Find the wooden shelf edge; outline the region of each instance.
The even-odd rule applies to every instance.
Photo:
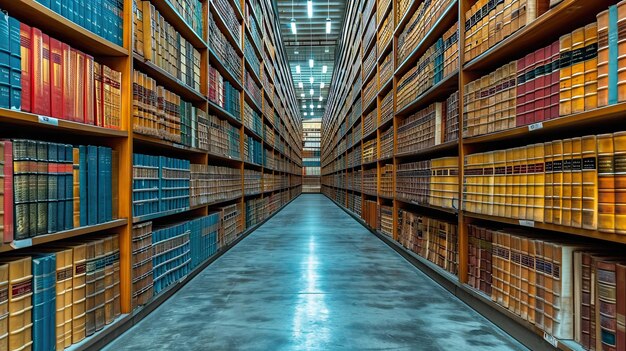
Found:
[[[193,29],[170,3],[170,0],[151,0],[151,2],[167,22],[173,26],[179,33],[197,49],[206,49],[208,46],[201,36],[196,33]]]
[[[240,81],[236,77],[223,63],[217,56],[210,46],[208,50],[209,52],[209,65],[214,66],[214,63],[217,62],[217,65],[215,65],[215,68],[228,80],[230,84],[234,86],[239,91],[243,90],[243,87]]]
[[[228,121],[231,124],[238,128],[242,126],[243,125],[241,121],[240,121],[233,115],[229,112],[225,110],[212,101],[208,100],[209,107],[209,111],[213,110],[217,112],[217,116]]]
[[[11,243],[3,244],[0,248],[0,252],[8,252],[30,248],[39,245],[65,239],[77,237],[89,234],[116,228],[124,226],[128,223],[128,219],[118,219],[95,225],[81,227],[49,234],[36,236],[31,238],[19,240],[15,240]]]
[[[406,159],[419,158],[430,155],[440,152],[446,151],[450,151],[456,148],[458,149],[459,142],[458,140],[454,140],[430,147],[413,152],[413,151],[409,152],[397,153],[394,154],[394,157],[403,161]]]
[[[396,196],[394,199],[397,201],[413,206],[420,207],[426,209],[434,210],[443,213],[445,213],[457,216],[459,211],[457,209],[434,206],[426,204],[422,204],[415,202],[411,200],[401,198]]]
[[[140,144],[144,144],[152,146],[156,146],[168,149],[174,151],[178,151],[190,153],[201,154],[207,154],[208,152],[204,150],[193,148],[189,146],[161,139],[155,137],[134,132],[133,135],[133,141]]]
[[[133,224],[144,222],[174,215],[195,210],[199,208],[205,207],[207,205],[198,205],[192,207],[190,206],[182,208],[171,210],[163,211],[151,214],[138,216],[133,216]]]
[[[134,52],[133,58],[138,67],[137,68],[161,85],[175,93],[188,102],[193,102],[197,103],[202,102],[206,102],[207,98],[198,91],[197,91],[169,73],[156,65],[152,62],[139,55]]]
[[[398,111],[396,111],[394,115],[399,116],[409,114],[430,102],[444,93],[448,93],[450,91],[454,91],[454,86],[458,89],[459,71],[456,70],[436,84],[422,93],[420,95]]]
[[[234,48],[237,53],[242,58],[244,54],[240,43],[238,43],[231,31],[226,24],[226,23],[219,10],[218,11],[213,2],[214,1],[209,1],[209,11],[213,12],[214,17],[215,21],[220,30],[227,38],[230,43]],[[238,27],[242,29],[241,34],[245,34],[243,31],[243,27],[240,22]]]

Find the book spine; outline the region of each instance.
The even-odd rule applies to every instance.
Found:
[[[4,194],[3,205],[4,209],[3,230],[3,243],[9,243],[13,241],[14,233],[14,211],[13,166],[13,144],[10,140],[6,140],[1,143],[3,143],[4,161]]]
[[[98,223],[98,189],[99,191],[98,182],[98,147],[89,145],[87,148],[87,179],[94,181],[89,183],[87,193],[87,225],[94,225]]]
[[[31,101],[32,97],[32,83],[33,61],[33,53],[32,49],[33,39],[33,33],[31,28],[23,23],[20,23],[20,33],[21,79],[22,92],[21,99],[21,109],[26,112],[32,112],[32,106]]]
[[[598,171],[598,230],[608,232],[615,232],[615,177],[614,150],[613,135],[609,134],[597,135]]]
[[[21,35],[20,22],[16,19],[12,17],[9,17],[9,42],[10,56],[9,60],[10,76],[10,97],[9,108],[16,110],[21,110],[22,91],[21,76],[22,76],[21,69]]]
[[[616,350],[616,344],[616,276],[615,272],[616,268],[614,262],[604,261],[598,261],[596,268],[596,283],[598,292],[596,296],[596,306],[599,312],[598,329],[599,339],[596,341],[602,343],[598,349],[605,350]]]
[[[572,59],[572,49],[573,41],[572,34],[566,34],[560,38],[560,108],[559,110],[560,116],[565,116],[571,114],[572,108],[572,69],[571,65]]]
[[[87,146],[82,146],[82,144],[79,148],[79,177],[80,207],[80,226],[87,226],[89,221],[88,220],[88,192],[89,187],[88,180],[93,178],[88,178],[88,168],[89,166],[87,161],[88,155]]]
[[[89,55],[85,55],[84,88],[84,108],[83,112],[85,120],[83,121],[87,124],[91,125],[95,125],[94,106],[95,106],[95,92],[94,90],[95,86],[94,77],[94,61],[93,57]]]
[[[614,161],[615,207],[615,232],[621,234],[626,234],[626,132],[618,132],[613,134],[614,148]]]
[[[74,228],[73,224],[73,213],[74,209],[73,200],[73,149],[72,145],[60,145],[64,148],[65,152],[63,175],[62,175],[65,180],[64,197],[64,215],[65,229],[70,229]]]
[[[596,136],[587,136],[582,138],[582,225],[583,228],[593,230],[597,228],[598,212],[597,214],[598,198],[598,180],[597,141]]]
[[[48,147],[48,179],[47,181],[48,185],[47,189],[48,193],[48,202],[47,206],[48,218],[48,233],[54,233],[64,228],[59,228],[57,219],[58,207],[59,203],[58,192],[59,162],[58,157],[58,144],[50,144]]]
[[[99,211],[97,211],[97,223],[102,223],[106,222],[107,214],[106,215],[107,208],[106,201],[107,203],[107,198],[111,199],[111,194],[106,194],[106,178],[107,174],[105,169],[106,167],[107,159],[105,147],[98,147],[97,183],[97,202],[99,206]]]
[[[616,332],[616,351],[626,351],[626,265],[617,262],[615,271],[616,277],[616,303],[615,318],[616,324],[615,328]]]
[[[572,40],[571,55],[571,108],[570,113],[579,113],[585,110],[585,60],[585,28],[578,28],[572,32],[571,36]]]
[[[10,58],[11,54],[10,47],[10,30],[9,17],[6,12],[0,12],[0,36],[1,40],[0,49],[0,107],[9,109],[11,101],[11,75]]]
[[[41,102],[43,104],[39,113],[44,115],[49,116],[51,111],[51,62],[50,58],[51,54],[50,45],[50,37],[46,34],[42,34],[42,69],[40,78],[43,91],[43,96]],[[37,108],[39,106],[36,104],[32,104]]]
[[[81,227],[81,192],[80,194],[81,188],[80,186],[81,182],[81,177],[80,167],[81,155],[80,148],[75,147],[72,151],[73,165],[73,223],[73,227],[76,228]]]
[[[59,230],[63,230],[67,229],[68,225],[65,221],[65,208],[64,204],[65,198],[65,184],[66,180],[64,174],[64,161],[66,157],[66,149],[61,145],[57,145],[57,159],[58,161],[56,166],[57,188],[57,193],[56,197],[57,201],[57,210],[56,214],[57,218],[57,227]]]
[[[51,104],[50,116],[57,118],[63,118],[63,71],[62,48],[61,42],[52,38],[50,40],[50,60]]]
[[[73,121],[75,120],[74,101],[74,95],[73,84],[75,84],[75,68],[73,65],[73,53],[68,44],[63,43],[61,44],[62,60],[62,97],[63,103],[62,107],[63,111],[63,119]]]
[[[585,26],[585,55],[584,72],[585,70],[584,79],[584,102],[585,110],[591,110],[597,108],[598,104],[598,32],[597,23],[593,23]]]

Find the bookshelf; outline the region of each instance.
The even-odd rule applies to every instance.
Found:
[[[625,104],[619,100],[603,105],[594,105],[595,87],[585,90],[589,105],[572,112],[559,112],[556,116],[540,117],[541,106],[529,114],[542,121],[518,122],[518,108],[526,103],[519,90],[511,99],[517,104],[497,110],[486,110],[498,104],[511,103],[499,94],[495,103],[477,107],[467,92],[482,80],[513,76],[515,89],[519,89],[519,84],[520,65],[515,72],[506,71],[505,66],[512,62],[522,63],[531,53],[544,51],[543,62],[549,62],[548,47],[566,35],[580,35],[582,27],[597,21],[596,15],[619,2],[615,0],[583,2],[573,0],[524,2],[530,12],[525,19],[495,28],[493,20],[500,21],[501,9],[495,7],[484,20],[466,17],[480,11],[480,7],[501,3],[476,0],[426,1],[422,0],[375,0],[350,3],[345,16],[337,63],[327,109],[322,121],[322,192],[431,277],[532,349],[584,350],[595,340],[583,341],[584,332],[545,326],[530,319],[534,314],[526,311],[523,298],[513,298],[508,307],[476,287],[476,238],[469,231],[470,226],[519,235],[525,239],[537,237],[548,242],[576,242],[582,255],[590,251],[610,251],[607,246],[622,250],[623,234],[589,224],[582,225],[531,218],[535,202],[540,209],[542,192],[524,193],[529,211],[507,216],[489,209],[498,192],[482,191],[498,186],[495,161],[491,160],[501,150],[520,150],[526,146],[562,140],[573,145],[583,137],[596,138],[623,130]],[[436,220],[458,230],[446,232],[443,241],[406,238],[405,227],[421,234],[421,225]],[[432,245],[455,249],[442,255],[453,255],[458,265],[452,273],[427,253],[418,253],[420,245]],[[458,166],[424,175],[401,168],[413,163],[440,161],[456,157]],[[439,186],[443,182],[457,189],[443,198],[453,199],[452,206],[438,206],[438,193],[419,193],[420,179]],[[443,38],[444,68],[426,77],[420,73],[432,69],[426,65],[413,72],[440,44]],[[364,98],[369,95],[369,82],[379,77],[374,108],[377,112],[377,128],[370,130],[372,105]],[[393,20],[392,40],[388,45],[379,38],[387,15]],[[400,181],[413,180],[411,188],[420,201],[399,195]],[[550,199],[578,201],[578,195],[568,195],[573,187],[560,182],[569,193],[544,194]],[[442,122],[441,136],[424,136],[433,120]],[[507,108],[511,109],[516,122],[504,127],[496,121],[503,116]],[[376,35],[371,42],[365,39],[372,12],[376,19]],[[376,75],[366,69],[371,49],[376,51]],[[556,88],[560,102],[568,106],[567,87]],[[586,292],[573,282],[568,287],[576,291],[575,306]],[[443,112],[427,121],[417,119],[433,109]],[[574,202],[562,212],[576,215],[582,207]],[[594,54],[585,58],[591,62],[583,72],[594,74]],[[571,323],[581,324],[581,314],[567,313],[564,318],[575,318]],[[419,131],[406,133],[411,117]],[[377,170],[376,192],[372,192],[372,170]],[[489,167],[479,166],[481,176],[476,176],[478,156]],[[372,161],[370,154],[373,140],[377,143],[377,153]],[[372,219],[372,202],[377,202],[378,218]],[[419,223],[401,213],[412,213],[421,216]],[[586,38],[594,44],[595,34],[593,26]],[[421,146],[408,149],[407,137]],[[571,274],[580,275],[580,265],[575,263]],[[418,87],[406,93],[411,78]],[[598,192],[582,199],[598,201]],[[520,268],[521,274],[545,274]],[[507,202],[518,206],[517,199],[506,197]],[[483,24],[482,33],[469,25]],[[452,56],[446,56],[446,48],[457,50]],[[548,188],[537,175],[536,185]],[[580,173],[573,171],[564,176],[578,177]],[[594,84],[593,75],[584,85]],[[559,75],[553,83],[564,83]],[[534,157],[544,157],[538,150]],[[509,250],[519,250],[510,244]],[[391,138],[393,152],[389,152]]]
[[[0,108],[0,136],[3,140],[22,139],[74,145],[76,156],[80,145],[88,144],[111,150],[113,157],[111,196],[115,213],[112,220],[43,233],[17,240],[5,240],[0,249],[2,256],[49,250],[78,242],[100,239],[104,234],[116,236],[119,277],[118,315],[106,327],[58,347],[80,350],[103,345],[114,335],[118,335],[152,310],[201,270],[300,194],[302,169],[302,127],[289,68],[284,51],[276,11],[270,1],[264,0],[143,0],[121,0],[106,2],[111,27],[101,28],[87,11],[75,13],[53,8],[58,2],[46,6],[44,1],[21,0],[17,1],[0,1],[0,8],[20,23],[37,29],[119,74],[118,128],[106,128],[97,122],[81,121],[19,109]],[[169,287],[139,305],[133,303],[136,262],[135,226],[150,223],[156,228],[185,224],[209,218],[220,220],[219,231],[227,222],[233,237],[227,241],[220,240],[212,253],[175,280]],[[229,168],[230,193],[205,193],[202,201],[192,206],[190,202],[137,215],[133,208],[147,199],[138,201],[136,181],[149,180],[160,182],[159,192],[172,191],[194,172],[169,166],[165,162],[209,167],[216,166]],[[138,105],[147,103],[145,91],[154,92],[136,80],[135,71],[141,72],[162,92],[164,118],[149,132],[137,126],[152,117],[138,117]],[[140,154],[162,163],[145,167],[171,176],[137,176],[140,166],[134,158]],[[214,79],[218,74],[234,93],[226,106],[221,91],[218,96],[213,90],[218,86]],[[245,144],[248,137],[255,141],[258,162],[246,162]],[[225,38],[237,60],[224,60],[223,46],[216,46],[216,37]],[[208,189],[217,189],[222,180],[207,173],[207,179],[200,177]],[[257,190],[249,192],[246,174],[253,170]],[[116,42],[94,33],[101,30],[119,34]],[[247,221],[246,207],[249,202],[255,205],[254,220]],[[257,114],[252,125],[247,125],[246,105]],[[246,76],[257,87],[254,93],[247,88]],[[93,5],[79,0],[71,0],[76,7]],[[74,157],[76,187],[78,176],[78,156]],[[160,16],[160,24],[150,23],[151,16]],[[197,189],[187,184],[187,191]],[[75,208],[74,216],[83,213]]]

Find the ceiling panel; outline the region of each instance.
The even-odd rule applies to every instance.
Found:
[[[302,118],[323,117],[334,67],[337,42],[342,29],[346,6],[346,1],[342,0],[326,1],[319,1],[313,0],[313,16],[309,19],[307,11],[307,0],[275,0],[274,4],[277,6],[281,25],[281,34],[294,81],[299,108]],[[291,30],[291,18],[295,20],[297,32],[294,36]],[[326,18],[331,19],[331,33],[326,33]],[[309,61],[312,57],[315,66],[309,68]],[[323,66],[327,66],[327,72],[323,73]],[[300,65],[300,74],[295,68]],[[313,77],[313,85],[309,82]],[[313,96],[309,93],[313,88]],[[320,83],[325,83],[322,89]]]

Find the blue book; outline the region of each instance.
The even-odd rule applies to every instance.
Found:
[[[70,229],[74,228],[74,220],[73,222],[74,209],[73,202],[74,204],[73,185],[73,145],[64,145],[65,153],[66,173],[63,175],[65,179],[65,195],[64,200],[65,208],[64,213],[65,229]]]
[[[58,0],[52,0],[51,3],[50,8],[55,12],[61,14],[63,10],[63,5],[62,3],[66,1]]]
[[[62,145],[58,145],[57,150],[57,156],[58,164],[59,168],[56,175],[57,179],[57,219],[57,230],[63,230],[68,226],[65,222],[65,208],[64,204],[65,198],[65,183],[66,179],[62,173],[62,161],[65,160],[66,156],[65,154],[66,150]]]
[[[49,0],[38,0],[36,1],[40,3],[44,6],[50,8],[51,6],[51,1]]]
[[[85,20],[84,18],[85,24],[85,28],[90,31],[94,32],[93,19],[92,21],[93,15],[93,0],[84,0],[85,2]]]
[[[97,177],[97,199],[99,211],[97,213],[97,223],[102,223],[106,222],[107,198],[110,199],[112,194],[106,194],[106,180],[107,174],[106,170],[107,164],[107,154],[106,147],[98,147],[98,170]]]
[[[70,17],[69,12],[71,11],[69,7],[69,3],[72,1],[62,1],[61,4],[62,5],[60,14],[64,17],[69,19]]]
[[[88,225],[93,225],[97,224],[98,218],[98,147],[90,145],[87,148],[87,181],[88,185],[87,196],[87,211]]]
[[[48,226],[48,233],[55,233],[59,231],[58,222],[58,150],[60,145],[51,143],[48,147],[48,161],[50,165],[49,167],[48,180]]]
[[[10,93],[11,89],[10,70],[10,63],[9,16],[4,12],[0,12],[0,107],[5,108],[10,108]]]
[[[53,254],[36,254],[32,260],[33,287],[32,306],[33,338],[32,351],[47,351],[56,349],[56,256]]]
[[[105,222],[111,221],[113,218],[112,212],[113,202],[113,193],[112,184],[113,176],[112,172],[113,154],[113,150],[110,148],[106,148],[105,153],[106,153],[105,162]]]
[[[87,194],[88,190],[87,165],[88,167],[87,158],[87,146],[80,145],[79,148],[79,184],[80,210],[80,226],[82,227],[88,225],[88,198]]]
[[[20,22],[16,19],[10,16],[9,20],[10,58],[10,83],[11,87],[10,96],[10,108],[12,109],[21,110],[21,95],[22,91],[21,84],[21,60],[20,27]]]

